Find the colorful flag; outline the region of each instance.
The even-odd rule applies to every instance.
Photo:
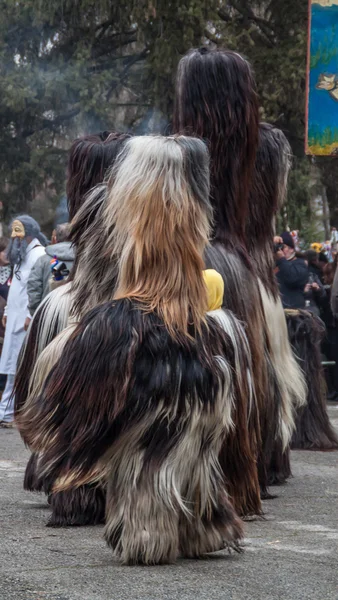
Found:
[[[309,35],[307,81],[307,116],[306,153],[312,155],[333,155],[338,154],[338,0],[309,0]]]

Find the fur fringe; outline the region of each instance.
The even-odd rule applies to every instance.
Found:
[[[296,311],[285,310],[290,341],[300,365],[303,370],[308,385],[307,403],[297,411],[296,428],[292,440],[291,447],[295,449],[323,450],[338,449],[338,437],[330,423],[326,407],[325,380],[321,363],[320,346],[325,331],[322,321],[310,312],[300,310]]]
[[[24,490],[29,491],[34,491],[39,492],[43,491],[43,478],[39,477],[38,468],[39,455],[37,453],[33,453],[30,457],[26,467],[24,479]]]
[[[225,435],[232,429],[236,386],[236,360],[247,354],[238,338],[235,349],[231,339],[210,316],[201,338],[198,334],[194,341],[174,342],[155,313],[146,313],[136,304],[125,299],[98,307],[87,315],[71,335],[58,362],[47,379],[40,395],[32,399],[19,415],[20,427],[30,446],[41,455],[41,474],[54,493],[72,491],[84,485],[92,485],[106,481],[108,485],[105,538],[122,562],[150,564],[173,562],[180,551],[189,556],[219,550],[227,545],[236,547],[242,534],[242,526],[228,499],[217,457]],[[247,373],[247,365],[240,364],[240,373]]]
[[[268,471],[268,477],[269,485],[284,485],[288,479],[292,476],[290,460],[290,448],[283,449],[281,441],[277,440],[274,445],[269,464]]]
[[[260,489],[267,494],[267,476],[265,466],[265,459],[262,453],[261,425],[260,421],[266,402],[267,379],[268,375],[265,357],[264,324],[257,280],[245,265],[241,257],[226,249],[220,243],[208,247],[205,254],[206,268],[214,268],[222,275],[225,285],[223,307],[228,310],[233,312],[239,320],[245,324],[245,329],[249,345],[252,363],[253,385],[255,391],[250,408],[247,397],[239,396],[234,417],[235,425],[234,430],[225,443],[220,456],[220,462],[228,483],[228,489],[237,510],[243,517],[262,513]]]
[[[28,462],[25,473],[24,482],[24,489],[28,491],[40,492],[43,491],[47,494],[52,513],[46,526],[53,527],[86,526],[90,525],[103,524],[105,520],[105,506],[106,496],[104,488],[97,486],[82,486],[76,489],[72,490],[55,493],[49,493],[50,491],[46,486],[45,478],[39,476],[39,454],[33,453]]]
[[[93,486],[87,485],[75,489],[51,494],[50,503],[52,514],[47,524],[48,527],[58,527],[85,526],[103,524],[105,520],[105,508],[106,498],[105,491],[99,486]]]
[[[57,361],[74,326],[67,327],[71,300],[71,283],[61,286],[47,296],[35,314],[26,337],[19,361],[19,366],[15,383],[15,414],[20,434],[20,422],[19,415],[25,405],[29,405],[31,394],[39,393],[51,369]],[[38,453],[33,452],[27,464],[24,479],[24,490],[41,492],[45,487],[45,482],[39,471],[40,458]],[[58,523],[61,519],[61,500],[59,499],[56,507],[58,512],[55,518]],[[65,518],[65,524],[67,524],[67,500]],[[79,510],[83,510],[80,504]],[[58,335],[59,331],[63,332]]]
[[[254,174],[251,183],[249,202],[249,212],[246,224],[246,242],[249,253],[254,262],[257,274],[267,292],[276,300],[279,298],[279,290],[277,280],[274,273],[275,265],[273,249],[273,240],[275,233],[275,223],[276,215],[283,204],[286,195],[288,176],[291,166],[292,150],[288,141],[283,132],[272,125],[265,123],[259,123],[259,141],[255,164]]]
[[[267,349],[265,355],[268,371],[268,383],[265,408],[260,414],[260,419],[262,435],[262,444],[263,466],[259,465],[259,469],[264,469],[264,475],[267,485],[272,485],[278,476],[280,483],[285,482],[288,476],[286,471],[284,477],[280,470],[276,471],[278,465],[282,465],[284,460],[284,452],[288,453],[288,447],[285,449],[281,438],[279,434],[280,428],[281,409],[283,402],[280,392],[279,384],[274,366],[272,362],[270,354]],[[268,491],[262,489],[262,498],[268,498],[272,497]]]
[[[275,234],[275,221],[276,215],[285,198],[292,153],[289,143],[282,131],[267,123],[259,123],[259,141],[254,173],[251,183],[249,203],[249,213],[246,223],[246,243],[258,277],[266,327],[266,355],[269,377],[265,411],[261,416],[262,436],[266,470],[270,483],[283,483],[291,473],[288,448],[294,427],[295,410],[306,402],[306,389],[304,379],[293,355],[288,339],[285,317],[279,295],[278,285],[274,272],[273,238]]]
[[[280,298],[275,299],[269,294],[260,282],[260,287],[269,338],[270,352],[274,366],[282,399],[279,423],[279,435],[284,449],[288,448],[295,426],[294,421],[295,411],[306,405],[307,387],[303,373],[298,364],[294,355],[289,341],[287,325],[284,312]]]
[[[73,297],[72,314],[77,320],[96,306],[113,299],[117,278],[117,266],[116,261],[107,250],[107,244],[106,221],[104,217],[106,206],[109,196],[109,188],[107,183],[103,183],[92,190],[88,195],[83,205],[73,221],[71,234],[72,238],[78,249],[74,269],[72,293]]]
[[[294,356],[289,341],[285,316],[280,297],[276,298],[259,282],[267,329],[269,348],[269,355],[271,362],[270,379],[272,388],[269,395],[270,403],[268,418],[264,426],[264,452],[266,461],[269,484],[283,484],[291,474],[289,455],[289,446],[295,427],[295,412],[306,404],[306,384],[301,370],[298,365]]]
[[[101,487],[82,486],[77,489],[50,494],[50,505],[53,512],[47,526],[54,527],[60,527],[94,525],[104,523],[105,499],[105,490]],[[31,378],[29,396],[26,403],[27,408],[32,399],[41,393],[43,386],[50,372],[61,356],[67,341],[74,330],[75,325],[70,325],[63,331],[47,346],[38,359]],[[40,491],[44,490],[47,495],[51,492],[52,484],[48,477],[39,475],[39,455],[33,451],[26,468],[24,483],[24,489],[31,491]]]
[[[260,499],[260,489],[257,470],[250,448],[250,441],[248,432],[251,415],[257,410],[253,379],[250,349],[244,328],[239,326],[239,322],[230,311],[220,310],[209,313],[211,317],[219,322],[230,337],[234,348],[237,352],[234,358],[235,393],[236,403],[234,414],[234,425],[228,433],[224,440],[219,457],[220,464],[225,475],[227,483],[227,490],[232,500],[236,511],[241,516],[250,516],[262,514]],[[241,418],[239,418],[238,406],[246,406],[246,413],[242,413]],[[244,350],[243,354],[237,355],[240,349]]]
[[[67,327],[69,321],[69,317],[71,301],[71,283],[66,283],[47,295],[36,312],[32,320],[19,356],[17,374],[16,374],[14,391],[15,397],[15,417],[25,403],[27,399],[30,380],[35,365],[40,354],[57,335],[61,331]]]

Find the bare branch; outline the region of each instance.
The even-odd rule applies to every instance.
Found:
[[[39,125],[33,129],[25,130],[22,133],[22,137],[25,138],[29,137],[35,133],[42,130],[46,129],[50,129],[51,131],[55,131],[59,126],[72,119],[79,114],[81,109],[79,105],[78,105],[66,113],[61,114],[57,116],[53,120],[49,119],[43,119]]]
[[[113,92],[116,88],[119,85],[124,82],[132,66],[136,63],[144,59],[147,55],[149,51],[147,47],[144,50],[137,55],[135,55],[133,59],[131,59],[125,67],[120,76],[118,81],[114,81],[107,92],[106,97],[106,98],[108,102]]]

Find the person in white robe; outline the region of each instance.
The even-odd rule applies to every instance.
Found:
[[[7,374],[7,380],[0,404],[0,426],[6,428],[12,426],[14,418],[14,402],[13,391],[17,362],[20,350],[30,322],[30,316],[28,305],[27,283],[31,270],[38,258],[44,254],[47,240],[41,232],[40,227],[34,219],[26,214],[15,218],[12,224],[11,240],[7,252],[9,261],[13,268],[13,273],[6,306],[4,312],[3,324],[6,328],[2,353],[0,363],[0,374]]]

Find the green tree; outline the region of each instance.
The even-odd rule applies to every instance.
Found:
[[[308,160],[304,155],[304,132],[307,19],[307,0],[157,0],[127,0],[122,4],[116,0],[0,0],[0,166],[2,174],[0,186],[5,218],[20,210],[27,210],[31,199],[42,193],[52,206],[64,188],[66,152],[71,141],[76,135],[101,129],[122,128],[142,133],[150,129],[166,129],[171,120],[174,90],[174,77],[179,58],[191,47],[207,44],[215,44],[237,50],[248,57],[255,69],[261,105],[261,118],[282,128],[290,140],[295,157],[287,208],[289,216],[296,215],[298,206],[302,207],[301,217],[309,220],[310,192],[307,184]],[[335,201],[335,162],[322,166],[323,177],[328,183],[328,195],[332,210]]]
[[[308,0],[278,0],[226,0],[221,3],[218,13],[217,34],[212,39],[221,45],[225,43],[228,47],[243,53],[251,62],[255,71],[261,107],[261,118],[281,128],[289,139],[294,154],[293,169],[290,180],[286,210],[291,227],[300,227],[300,216],[303,226],[309,227],[311,222],[309,176],[309,165],[304,153],[306,66]]]
[[[137,64],[144,59],[148,48],[137,46],[136,28],[130,16],[126,17],[119,8],[119,3],[99,3],[83,1],[47,3],[34,0],[1,0],[0,6],[0,111],[1,199],[3,203],[5,219],[19,210],[27,210],[29,201],[43,188],[46,196],[57,196],[64,188],[65,168],[65,153],[71,139],[80,132],[107,128],[113,126],[119,107],[119,95],[130,85],[130,91],[123,107],[132,111],[128,118],[132,120],[144,103],[143,95],[138,92],[142,89],[142,73],[137,68]]]
[[[128,0],[122,5],[119,1],[67,0],[0,0],[0,116],[1,196],[5,219],[16,212],[29,209],[29,202],[42,190],[44,197],[54,205],[64,188],[66,152],[72,139],[78,134],[103,129],[132,129],[137,132],[143,132],[149,128],[149,122],[159,115],[162,126],[167,124],[171,113],[174,89],[173,77],[179,57],[190,47],[201,42],[207,18],[211,11],[211,1],[191,0],[186,2],[159,0],[153,3],[145,0],[136,3]]]

